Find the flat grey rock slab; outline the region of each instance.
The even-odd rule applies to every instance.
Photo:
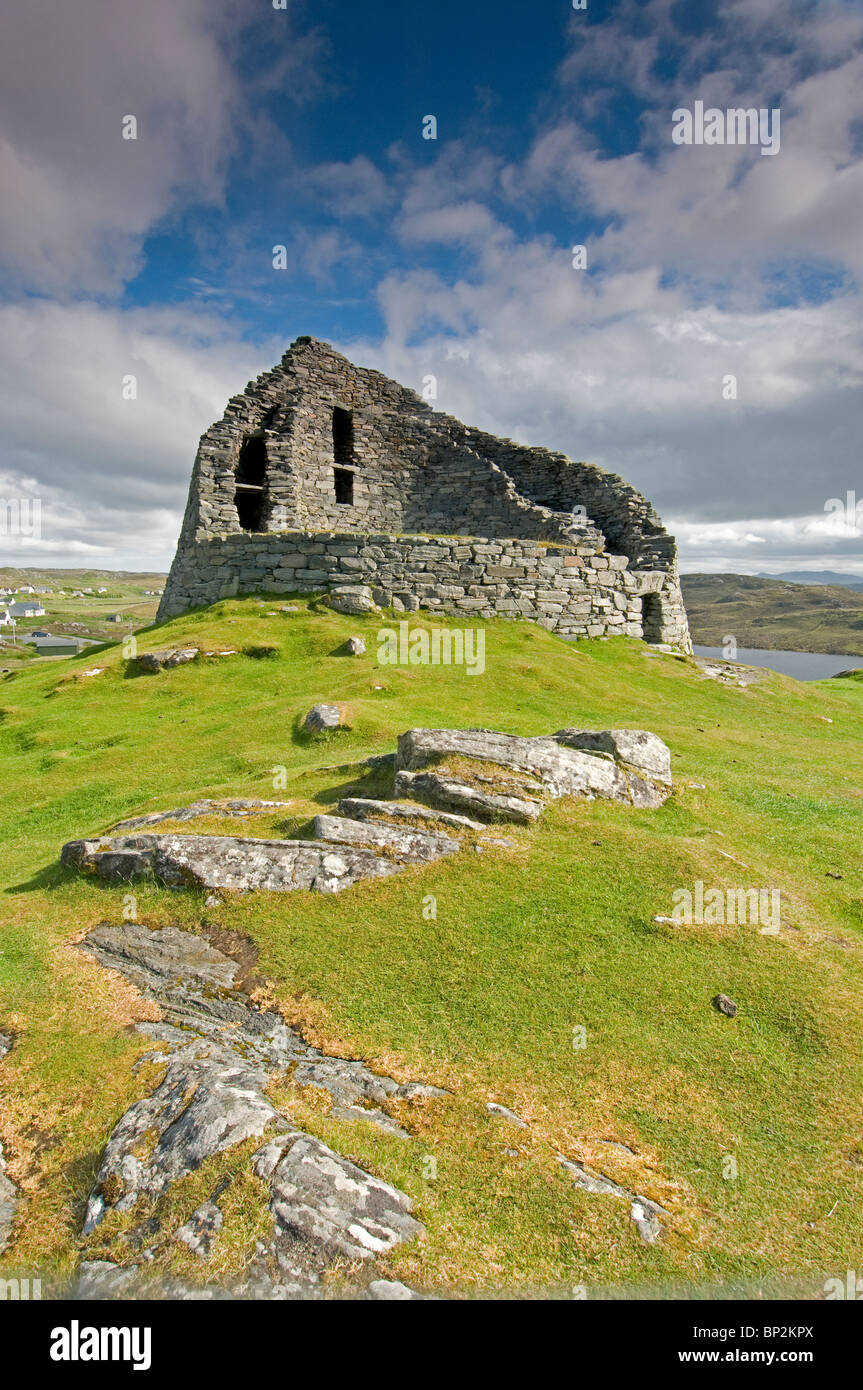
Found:
[[[19,1189],[6,1174],[6,1165],[2,1142],[0,1142],[0,1255],[7,1248],[10,1242],[16,1212],[20,1199]],[[14,1040],[11,1034],[0,1033],[0,1061],[11,1051]]]
[[[138,1265],[122,1266],[109,1260],[83,1261],[78,1267],[75,1281],[70,1292],[70,1297],[77,1301],[109,1300],[121,1297],[137,1279],[139,1272]]]
[[[578,729],[562,729],[553,736],[561,745],[589,752],[610,754],[617,762],[631,766],[649,778],[669,786],[672,782],[670,749],[658,736],[648,731],[627,729],[616,729],[597,731]]]
[[[211,799],[200,800],[184,807],[149,813],[118,822],[112,828],[111,834],[157,824],[164,821],[187,821],[200,817],[210,815],[242,818],[271,811],[290,809],[292,803],[288,802],[251,799],[230,798],[221,800]]]
[[[115,1127],[105,1150],[87,1211],[85,1231],[94,1230],[108,1210],[130,1211],[142,1196],[157,1197],[174,1181],[199,1167],[206,1158],[265,1133],[300,1133],[265,1095],[269,1075],[293,1067],[293,1082],[326,1090],[334,1101],[333,1117],[369,1123],[404,1138],[408,1132],[382,1108],[389,1099],[409,1101],[448,1094],[426,1082],[400,1082],[371,1070],[363,1061],[329,1056],[307,1043],[274,1012],[258,1008],[236,985],[238,963],[196,935],[170,927],[154,929],[139,923],[103,924],[89,933],[80,947],[107,968],[116,969],[162,1008],[164,1020],[139,1024],[137,1029],[168,1048],[151,1056],[166,1065],[164,1077],[154,1091],[131,1106]],[[220,1219],[204,1204],[180,1239],[205,1254]]]
[[[573,1179],[576,1184],[584,1190],[595,1195],[609,1195],[632,1200],[632,1194],[618,1184],[603,1175],[594,1173],[585,1166],[575,1161],[559,1156],[558,1160],[562,1166]]]
[[[270,1183],[272,1213],[285,1235],[314,1243],[330,1256],[344,1255],[350,1259],[367,1259],[382,1255],[400,1243],[416,1239],[425,1229],[411,1214],[412,1200],[404,1193],[365,1172],[312,1136],[295,1131],[269,1141],[254,1157],[255,1172]]]
[[[170,1057],[163,1082],[150,1095],[133,1104],[119,1120],[106,1146],[85,1217],[84,1234],[95,1229],[108,1209],[123,1212],[131,1210],[141,1197],[159,1197],[172,1183],[196,1170],[205,1160],[253,1137],[262,1137],[268,1128],[287,1129],[288,1123],[265,1096],[266,1073],[212,1047],[201,1055],[193,1057],[183,1050]]]
[[[448,757],[470,758],[498,765],[531,776],[547,797],[577,796],[606,798],[637,805],[661,804],[671,788],[665,783],[655,785],[648,778],[629,774],[604,750],[589,751],[564,745],[555,737],[524,738],[488,730],[412,729],[399,736],[396,762],[398,791],[398,773],[431,767]]]
[[[744,688],[749,685],[759,683],[763,678],[765,673],[763,668],[755,668],[731,661],[721,661],[696,655],[693,659],[705,677]]]
[[[359,1106],[334,1106],[330,1113],[334,1118],[345,1121],[359,1121],[372,1124],[392,1136],[404,1139],[410,1139],[410,1133],[405,1129],[391,1116],[386,1112],[377,1108],[369,1109]]]
[[[665,1229],[660,1220],[660,1214],[666,1214],[663,1208],[636,1194],[631,1203],[630,1216],[643,1241],[648,1244],[654,1244],[664,1236]]]
[[[362,845],[385,850],[410,863],[428,862],[458,851],[461,847],[459,840],[440,833],[372,821],[357,821],[349,818],[318,814],[313,823],[315,837],[335,844]]]
[[[524,1129],[530,1128],[525,1121],[513,1111],[507,1107],[497,1102],[488,1102],[486,1106],[487,1111],[491,1114],[504,1119],[518,1127]]]
[[[399,1281],[389,1280],[374,1280],[369,1285],[365,1297],[370,1301],[425,1301],[426,1296]]]
[[[458,780],[453,776],[429,772],[416,772],[401,770],[396,773],[395,784],[396,795],[419,800],[438,808],[459,813],[470,812],[473,818],[482,817],[486,822],[496,820],[525,824],[530,824],[538,819],[545,805],[545,801],[481,790]]]
[[[61,864],[94,874],[108,881],[125,882],[140,877],[152,877],[174,887],[198,886],[214,889],[288,892],[302,889],[334,894],[365,878],[387,876],[399,870],[400,865],[363,847],[336,848],[305,841],[212,836],[144,834],[68,842],[62,849]]]
[[[351,1106],[361,1099],[380,1105],[390,1098],[412,1101],[421,1098],[438,1098],[449,1094],[445,1090],[428,1084],[415,1082],[399,1083],[392,1078],[372,1072],[363,1061],[328,1056],[309,1046],[306,1058],[299,1061],[293,1073],[293,1079],[299,1085],[312,1085],[327,1090],[335,1102],[343,1106]]]
[[[359,798],[342,798],[338,804],[338,811],[343,816],[359,820],[391,819],[416,820],[442,824],[457,829],[479,831],[486,829],[484,823],[465,816],[447,812],[415,802],[405,801],[389,801]]]
[[[362,1100],[380,1106],[390,1097],[409,1101],[446,1096],[448,1092],[424,1082],[400,1082],[371,1070],[363,1061],[327,1055],[308,1043],[275,1012],[259,1008],[234,987],[238,966],[232,959],[196,935],[170,927],[155,929],[138,923],[101,924],[92,930],[80,945],[105,967],[117,970],[160,1005],[165,1019],[138,1025],[139,1031],[179,1048],[194,1048],[196,1042],[210,1050],[217,1048],[233,1062],[253,1063],[264,1070],[295,1068],[293,1075],[298,1085],[314,1085],[328,1092],[336,1104],[351,1106]]]
[[[121,925],[102,924],[91,931],[83,943],[84,949],[106,967],[118,970],[153,997],[161,997],[163,989],[178,982],[202,991],[215,988],[225,990],[233,989],[238,967],[237,963],[197,935],[172,927],[150,928],[138,922],[125,922]]]

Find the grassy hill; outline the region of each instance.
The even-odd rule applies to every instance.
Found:
[[[863,594],[847,587],[790,583],[781,580],[734,574],[691,574],[680,577],[694,643],[719,647],[727,634],[735,636],[739,647],[845,654],[863,656]]]
[[[444,667],[377,667],[375,634],[381,618],[346,618],[296,599],[297,612],[248,598],[177,619],[153,634],[152,644],[275,649],[265,660],[244,654],[201,661],[153,676],[136,676],[116,646],[99,657],[105,673],[85,678],[88,658],[17,671],[0,682],[2,889],[0,893],[0,1028],[18,1036],[2,1067],[5,1093],[0,1128],[11,1175],[26,1193],[23,1223],[0,1269],[67,1273],[84,1250],[98,1258],[100,1234],[81,1240],[81,1214],[106,1140],[123,1109],[151,1087],[133,1064],[152,1044],[129,1030],[145,1006],[132,988],[74,949],[95,923],[122,920],[125,893],[58,868],[61,844],[138,812],[179,806],[202,796],[244,795],[292,800],[290,816],[233,826],[230,833],[288,833],[350,791],[377,793],[384,773],[363,764],[411,726],[475,726],[536,735],[572,725],[651,728],[671,746],[676,792],[660,811],[572,801],[555,804],[536,828],[507,830],[516,847],[455,856],[336,896],[244,894],[208,909],[203,894],[136,885],[138,919],[200,931],[202,922],[252,939],[267,994],[314,1042],[404,1079],[432,1080],[453,1093],[411,1117],[411,1141],[330,1117],[320,1094],[285,1083],[281,1099],[302,1126],[411,1195],[428,1236],[389,1258],[394,1277],[441,1290],[569,1288],[811,1290],[858,1264],[863,1232],[863,1060],[858,1037],[863,988],[863,879],[859,851],[863,818],[863,684],[852,679],[802,685],[771,672],[746,690],[710,681],[691,663],[622,638],[569,645],[529,623],[487,623],[485,675]],[[695,884],[779,888],[783,928],[772,937],[751,926],[669,926],[673,892]],[[558,1152],[586,1162],[669,1209],[667,1240],[641,1244],[623,1203],[577,1190],[556,1161]],[[231,1209],[209,1275],[247,1262],[264,1217],[265,1185],[249,1177]],[[310,738],[300,724],[310,705],[326,699],[348,707],[351,729]],[[183,1220],[232,1164],[228,1154],[176,1185]],[[179,1245],[162,1258],[172,1271],[201,1280],[201,1262]],[[521,1132],[485,1111],[489,1099],[510,1106],[531,1123]],[[350,633],[364,635],[369,654],[349,659],[336,651]],[[723,1018],[710,1004],[719,990],[738,1002],[737,1018]],[[425,895],[437,897],[437,919],[423,917]],[[588,1046],[572,1046],[581,1026]]]

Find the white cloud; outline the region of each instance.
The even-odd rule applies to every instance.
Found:
[[[223,0],[79,0],[64,5],[32,0],[7,12],[0,56],[0,178],[4,192],[0,217],[0,241],[6,273],[25,286],[59,294],[116,292],[140,267],[143,238],[165,215],[197,203],[219,204],[223,195],[227,163],[245,119],[243,90],[225,52],[250,17]],[[131,114],[137,121],[137,140],[122,139],[123,118]]]
[[[0,307],[0,430],[5,442],[0,497],[40,496],[42,504],[41,540],[35,546],[24,537],[3,537],[3,551],[10,557],[27,552],[55,556],[51,564],[76,563],[75,556],[98,553],[111,568],[167,566],[173,553],[198,439],[207,426],[222,415],[227,399],[279,356],[284,347],[273,342],[255,349],[231,339],[220,321],[192,311],[123,311],[88,305],[59,305],[34,300],[25,305]],[[123,400],[121,379],[130,373],[137,378],[137,400]]]

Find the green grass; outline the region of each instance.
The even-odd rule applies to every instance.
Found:
[[[680,577],[693,639],[698,644],[721,647],[727,635],[734,636],[739,647],[844,654],[863,657],[863,593],[841,586],[810,585],[737,574],[691,574]]]
[[[302,1124],[413,1196],[428,1236],[390,1258],[395,1275],[440,1288],[758,1285],[824,1278],[859,1264],[863,1073],[858,1024],[863,986],[863,921],[860,860],[863,685],[850,680],[801,685],[774,673],[744,690],[706,680],[692,664],[623,639],[568,645],[528,623],[488,623],[484,676],[444,667],[377,667],[376,618],[346,618],[299,599],[296,614],[279,613],[280,600],[244,599],[184,617],[153,633],[152,643],[277,649],[277,656],[213,658],[154,676],[134,675],[116,646],[99,657],[105,674],[81,679],[88,658],[20,672],[0,683],[0,749],[3,761],[0,1019],[20,1036],[2,1066],[6,1098],[0,1133],[28,1205],[20,1237],[3,1264],[64,1271],[77,1257],[81,1211],[103,1143],[124,1107],[147,1088],[132,1067],[144,1044],[125,1029],[143,1008],[134,991],[73,949],[97,921],[122,918],[123,892],[58,870],[61,843],[141,812],[227,795],[272,797],[294,803],[277,817],[227,822],[231,833],[290,833],[346,793],[386,794],[386,774],[362,765],[410,726],[486,727],[533,735],[572,725],[652,728],[672,748],[676,793],[661,811],[636,811],[604,803],[556,803],[536,828],[508,830],[514,849],[464,854],[338,895],[247,895],[207,910],[203,894],[135,888],[140,919],[195,929],[206,920],[251,936],[272,996],[312,1039],[402,1077],[433,1080],[453,1095],[401,1111],[411,1142],[330,1118],[320,1096],[280,1082],[279,1097]],[[700,879],[708,886],[779,888],[784,929],[768,937],[753,926],[675,927],[653,921],[672,912],[672,893]],[[624,1203],[579,1193],[555,1162],[557,1152],[583,1159],[671,1210],[668,1240],[650,1249],[639,1241]],[[351,729],[315,738],[302,732],[303,715],[318,700],[343,704]],[[238,1264],[261,1215],[237,1200],[236,1229],[224,1238]],[[484,1110],[496,1098],[531,1120],[530,1131],[515,1130]],[[364,635],[369,653],[356,659],[334,653],[353,631]],[[710,1002],[720,989],[739,1003],[737,1019],[721,1018]],[[216,1177],[187,1179],[189,1212]],[[209,834],[225,826],[211,819],[182,827]],[[577,1027],[586,1029],[586,1048],[572,1047]],[[722,1176],[729,1155],[739,1176]],[[634,1156],[601,1141],[628,1143]],[[423,915],[430,894],[438,916]]]

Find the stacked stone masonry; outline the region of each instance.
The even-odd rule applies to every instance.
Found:
[[[567,638],[621,633],[692,650],[676,566],[676,547],[647,500],[617,476],[560,454],[495,438],[431,409],[417,394],[371,370],[356,367],[324,343],[300,337],[278,365],[229,402],[224,418],[203,434],[196,459],[181,536],[159,613],[160,620],[227,597],[257,592],[315,594],[343,584],[368,584],[378,605],[408,612],[419,608],[480,617],[528,618]]]

